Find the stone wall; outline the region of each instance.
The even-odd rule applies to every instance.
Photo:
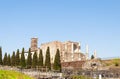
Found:
[[[40,49],[42,49],[44,61],[45,61],[46,51],[49,46],[50,49],[50,51],[51,61],[53,64],[55,56],[57,49],[59,49],[61,51],[62,46],[61,48],[62,44],[62,43],[58,41],[54,41],[52,42],[41,44]],[[61,52],[60,52],[60,53],[61,53]]]
[[[64,61],[62,62],[66,62],[77,61],[86,60],[85,55],[82,53],[65,53],[64,56]]]
[[[63,62],[62,64],[62,68],[65,69],[81,69],[83,65],[85,62],[86,61],[74,61],[72,62]]]
[[[54,61],[55,55],[58,48],[60,50],[61,62],[62,62],[77,61],[85,59],[85,55],[80,52],[80,47],[81,49],[80,44],[81,43],[69,41],[63,42],[57,41],[54,41],[50,42],[41,44],[40,49],[42,49],[43,53],[44,61],[45,59],[45,58],[47,47],[51,48],[50,49],[51,63],[55,62]]]

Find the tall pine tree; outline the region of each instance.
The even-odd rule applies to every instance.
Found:
[[[0,47],[0,65],[4,64],[2,62],[2,47]]]
[[[46,56],[45,62],[45,66],[50,70],[51,70],[51,66],[50,55],[50,51],[49,47],[47,47]]]
[[[7,53],[5,53],[3,61],[3,65],[7,65]]]
[[[24,53],[24,47],[22,50],[20,63],[21,68],[25,68],[26,66],[25,58]]]
[[[20,60],[19,53],[19,49],[17,49],[16,56],[15,55],[16,63],[15,62],[16,66],[19,66],[20,64]]]
[[[36,68],[38,60],[37,53],[35,52],[33,56],[32,67],[35,68]]]
[[[94,55],[91,55],[91,59],[94,59]]]
[[[57,49],[54,61],[53,68],[55,70],[61,71],[61,64],[60,57],[60,53],[59,49]]]
[[[39,57],[38,62],[38,64],[41,68],[43,65],[43,58],[42,49],[40,49]]]
[[[10,54],[8,54],[7,63],[8,66],[11,66],[11,63]]]
[[[32,59],[31,54],[32,56],[31,51],[31,49],[29,47],[29,50],[27,60],[27,68],[31,68],[32,63]]]
[[[14,50],[11,58],[11,66],[15,66],[15,60],[16,62],[15,57],[15,53]]]

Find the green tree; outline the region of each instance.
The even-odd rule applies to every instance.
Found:
[[[15,57],[15,53],[14,50],[11,58],[11,66],[15,66],[15,61],[16,61]]]
[[[117,62],[116,61],[115,66],[119,66],[119,63]]]
[[[32,63],[32,59],[31,54],[32,56],[31,51],[31,49],[29,47],[29,50],[27,60],[27,68],[31,68]]]
[[[16,63],[15,62],[16,66],[19,66],[20,64],[20,60],[19,53],[19,49],[17,49],[16,56],[15,55]]]
[[[24,47],[22,50],[20,63],[21,68],[25,68],[26,66],[25,58],[24,53]]]
[[[4,64],[2,62],[2,47],[0,47],[0,65]]]
[[[36,68],[38,60],[37,54],[35,50],[35,52],[33,56],[32,67],[35,68]]]
[[[7,65],[7,53],[5,53],[3,61],[3,65]]]
[[[94,59],[94,55],[93,56],[92,54],[91,59]]]
[[[46,56],[45,62],[45,66],[50,70],[51,70],[51,66],[50,55],[50,51],[49,47],[47,47]]]
[[[61,71],[61,64],[60,57],[60,53],[59,49],[57,49],[54,61],[53,68],[55,70]]]
[[[10,54],[8,54],[7,63],[8,66],[11,66],[11,63]]]
[[[41,66],[43,66],[43,58],[42,49],[40,49],[39,57],[38,61],[38,65]]]

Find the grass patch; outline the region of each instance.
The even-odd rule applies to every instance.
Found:
[[[24,74],[14,71],[1,70],[0,71],[0,79],[34,79]]]
[[[73,79],[95,79],[95,78],[93,78],[85,76],[72,76]],[[96,79],[99,79],[97,77]]]
[[[105,66],[106,66],[119,67],[120,67],[120,59],[118,58],[109,60],[104,60],[101,62],[105,64]]]
[[[119,66],[120,62],[119,63],[120,59],[113,59],[113,62],[115,66]]]

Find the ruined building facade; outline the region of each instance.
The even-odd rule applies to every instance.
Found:
[[[54,61],[55,55],[58,48],[60,50],[61,62],[69,62],[74,61],[87,60],[88,56],[87,55],[89,54],[83,54],[81,51],[81,46],[79,42],[67,41],[66,42],[54,41],[46,43],[42,43],[40,46],[40,47],[39,49],[37,45],[38,38],[32,38],[31,41],[31,45],[32,55],[36,50],[39,55],[40,48],[41,49],[42,49],[43,57],[45,62],[46,51],[48,46],[50,49],[50,53],[51,63],[55,62]]]

